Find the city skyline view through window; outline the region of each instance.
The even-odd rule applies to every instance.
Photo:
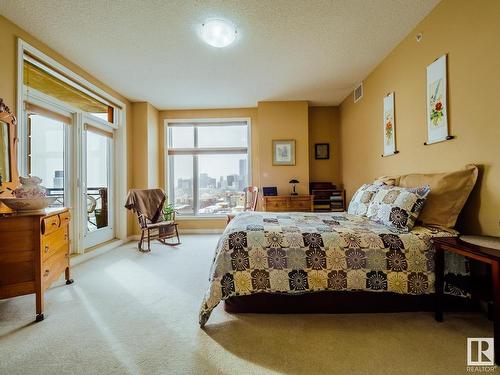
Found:
[[[220,123],[182,124],[178,126],[169,123],[168,137],[169,201],[174,204],[180,215],[223,215],[239,209],[243,209],[244,201],[243,189],[248,185],[249,167],[248,160],[248,127],[247,122]]]

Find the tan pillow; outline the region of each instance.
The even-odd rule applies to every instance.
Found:
[[[374,184],[384,184],[390,186],[398,186],[400,176],[380,176],[374,180]]]
[[[468,165],[462,170],[452,172],[428,174],[409,174],[400,176],[398,186],[405,187],[415,187],[429,185],[431,189],[426,202],[418,218],[423,224],[439,226],[451,228],[455,226],[458,216],[475,184],[478,176],[478,168],[474,165]]]

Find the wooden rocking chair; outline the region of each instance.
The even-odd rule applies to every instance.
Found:
[[[165,220],[163,210],[166,199],[165,193],[160,189],[131,189],[128,194],[125,207],[132,210],[136,213],[141,230],[141,237],[138,245],[138,249],[143,252],[147,252],[151,251],[150,240],[157,240],[166,245],[175,246],[181,244],[180,240],[177,225],[175,221],[175,210],[171,214],[170,220]],[[147,241],[147,250],[143,248],[143,241]],[[167,241],[172,238],[176,238],[175,242]]]
[[[174,246],[181,244],[178,232],[177,223],[175,223],[175,212],[173,215],[173,220],[165,221],[159,221],[155,223],[150,222],[141,212],[137,212],[138,219],[141,230],[141,237],[138,245],[138,249],[143,252],[147,252],[151,251],[150,244],[151,241],[156,239],[165,245]],[[147,250],[143,249],[142,245],[144,240],[147,240]],[[176,237],[176,242],[168,242],[167,240],[171,239]]]

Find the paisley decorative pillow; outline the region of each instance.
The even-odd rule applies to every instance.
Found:
[[[419,188],[404,188],[393,186],[380,186],[378,191],[371,201],[367,211],[367,217],[374,221],[385,225],[392,230],[401,233],[406,233],[410,231],[414,225],[430,191],[430,187],[427,185]]]
[[[382,185],[368,184],[364,184],[358,189],[352,198],[349,205],[348,209],[348,213],[351,214],[361,216],[366,216],[369,205],[375,195],[378,191]]]

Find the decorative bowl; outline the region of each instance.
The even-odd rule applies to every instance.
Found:
[[[34,211],[38,211],[46,208],[54,203],[57,198],[58,197],[26,198],[0,197],[0,202],[4,204],[11,209],[15,211],[23,212]]]

